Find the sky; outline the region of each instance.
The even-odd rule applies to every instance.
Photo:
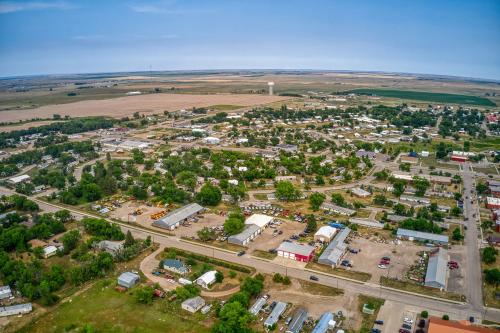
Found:
[[[314,69],[380,71],[449,75],[500,80],[500,0],[420,0],[416,1],[376,0],[339,1],[335,0],[159,0],[62,0],[10,1],[0,0],[0,77],[24,75],[110,72],[123,71],[229,69]]]

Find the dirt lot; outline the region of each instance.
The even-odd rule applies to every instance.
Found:
[[[88,116],[109,116],[119,118],[126,116],[130,116],[137,112],[149,114],[162,112],[166,110],[171,111],[196,107],[204,107],[223,104],[234,105],[238,105],[242,107],[270,103],[288,99],[287,97],[249,94],[192,95],[182,94],[150,94],[148,95],[130,96],[101,100],[89,100],[76,102],[67,104],[49,105],[27,110],[21,110],[2,111],[1,116],[2,121],[9,122],[32,119],[37,117],[44,118],[51,118],[55,113],[64,116],[79,117],[83,115]]]
[[[353,269],[357,271],[366,272],[372,274],[370,282],[378,283],[381,276],[387,276],[401,279],[409,267],[418,257],[417,252],[428,248],[416,245],[410,242],[403,242],[399,245],[392,243],[387,244],[383,243],[379,243],[360,237],[354,237],[349,245],[352,248],[362,250],[357,254],[347,253],[345,258],[353,262]],[[381,269],[377,267],[381,258],[385,256],[391,257],[391,263],[387,269]]]
[[[459,264],[459,269],[450,270],[449,273],[447,285],[447,291],[459,294],[463,294],[465,283],[465,278],[466,273],[464,268],[465,268],[465,246],[454,246],[453,250],[450,250],[449,253],[450,260],[455,261]]]
[[[109,213],[111,217],[125,221],[134,222],[142,226],[154,229],[165,231],[166,230],[153,226],[152,224],[154,220],[149,215],[165,210],[163,208],[153,207],[149,207],[140,203],[130,201],[125,203],[120,207]],[[171,232],[177,236],[182,237],[189,237],[196,236],[197,232],[204,227],[221,226],[224,222],[226,217],[207,213],[195,223],[191,223],[187,226],[182,225],[177,229]],[[142,215],[133,216],[128,214],[132,212],[138,208],[143,210]]]
[[[250,243],[248,247],[250,251],[257,250],[268,251],[268,250],[276,248],[286,239],[295,234],[301,233],[305,229],[306,225],[302,223],[294,222],[287,220],[279,220],[283,223],[275,229],[271,228],[267,228],[263,231],[261,235],[257,237],[254,241]],[[273,238],[273,230],[280,230],[284,233]]]

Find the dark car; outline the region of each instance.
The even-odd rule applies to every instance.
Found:
[[[375,324],[382,325],[384,324],[383,320],[377,320],[376,319]]]
[[[371,328],[371,333],[381,333],[381,330],[379,329],[373,328],[372,330]]]
[[[401,328],[400,330],[399,328],[399,333],[410,333],[410,331],[406,329]]]
[[[407,325],[406,323],[402,325],[402,328],[406,329],[411,330],[412,326],[408,324]]]
[[[310,278],[310,280],[317,281],[319,281],[319,278],[313,275],[311,275]]]
[[[242,256],[247,252],[243,250],[243,251],[238,252],[237,255],[238,256]]]

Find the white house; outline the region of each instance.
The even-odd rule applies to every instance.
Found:
[[[220,144],[220,139],[215,137],[206,137],[202,139],[203,143],[210,145],[215,145]]]
[[[209,271],[205,273],[196,280],[196,284],[197,284],[206,289],[208,289],[216,280],[216,273],[217,273],[214,269],[213,271]]]

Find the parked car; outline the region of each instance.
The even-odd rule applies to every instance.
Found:
[[[292,319],[292,317],[290,316],[286,318],[284,322],[286,325],[289,325]]]
[[[376,319],[375,324],[382,325],[384,324],[383,320],[377,320]]]
[[[411,325],[412,323],[413,325],[413,320],[411,318],[405,317],[403,321],[406,323]]]
[[[399,328],[399,333],[411,333],[409,330],[401,328],[400,330]]]
[[[310,280],[317,281],[319,281],[319,278],[317,276],[311,275],[310,278]]]
[[[377,267],[381,269],[387,269],[387,266],[383,265],[384,264],[379,264]]]
[[[409,324],[404,323],[402,326],[402,328],[410,330],[412,329],[412,326]]]
[[[381,330],[379,329],[373,328],[372,330],[371,328],[371,333],[381,333]]]
[[[243,250],[241,252],[240,250],[237,254],[237,256],[242,256],[247,252]]]

